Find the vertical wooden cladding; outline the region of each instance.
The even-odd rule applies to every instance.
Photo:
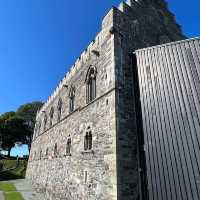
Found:
[[[140,50],[136,51],[138,71],[141,103],[146,157],[149,200],[200,200],[200,38],[198,38]]]

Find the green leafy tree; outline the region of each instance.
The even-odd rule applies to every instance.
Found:
[[[3,140],[2,147],[2,148],[8,151],[8,155],[10,156],[10,152],[12,147],[14,147],[16,142],[26,143],[26,136],[30,131],[29,127],[26,124],[24,120],[15,116],[13,116],[5,122],[4,127],[4,133],[2,137],[2,142]]]
[[[14,115],[15,117],[15,112],[11,111],[9,112],[7,112],[1,115],[0,118],[0,144],[1,149],[8,150],[11,148],[12,148],[11,141],[10,143],[11,139],[7,134],[6,131],[5,126],[8,120],[9,121]]]
[[[5,122],[14,116],[15,116],[15,112],[13,111],[9,111],[11,112],[7,112],[1,115],[0,118],[3,122]]]
[[[16,112],[10,111],[12,112],[7,112],[0,116],[0,140],[1,146],[4,150],[8,151],[8,155],[10,156],[10,152],[12,147],[14,147],[16,142],[21,142],[19,143],[27,144],[29,148],[30,149],[32,138],[33,133],[35,124],[35,120],[37,112],[41,107],[44,104],[40,102],[35,102],[31,103],[28,103],[21,106],[20,106]]]
[[[4,127],[4,122],[0,117],[0,151],[2,148],[2,141],[3,143],[2,139]]]
[[[33,133],[36,120],[36,115],[38,110],[42,107],[43,103],[41,102],[31,102],[33,103],[28,103],[21,106],[17,109],[16,114],[17,117],[23,119],[25,123],[29,128],[29,132],[28,130],[26,134],[25,133],[25,138],[24,142],[28,145],[29,149],[31,144]]]
[[[41,102],[34,102],[32,103],[28,103],[21,106],[20,106],[16,112],[16,116],[20,117],[20,118],[24,119],[28,126],[33,130],[34,128],[36,115],[38,110],[42,107],[43,103]]]

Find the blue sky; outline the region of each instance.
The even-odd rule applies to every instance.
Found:
[[[38,100],[45,101],[68,70],[75,60],[86,47],[100,29],[102,18],[111,7],[113,5],[117,6],[122,0],[75,0],[77,1],[61,0],[0,0],[0,114],[7,111],[14,110],[22,104]],[[184,33],[189,37],[200,36],[200,28],[199,24],[200,14],[200,0],[190,0],[189,2],[185,0],[168,0],[169,6],[176,15],[178,23],[182,25]]]

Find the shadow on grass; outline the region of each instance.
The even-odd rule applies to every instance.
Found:
[[[20,161],[18,167],[16,169],[3,172],[0,172],[0,181],[3,181],[17,179],[21,179],[25,178],[25,174],[27,165],[27,161],[23,160],[24,161]]]

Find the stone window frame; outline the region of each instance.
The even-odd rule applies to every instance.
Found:
[[[46,148],[45,157],[48,158],[49,152],[49,148],[48,147]]]
[[[37,155],[36,150],[34,153],[33,160],[36,160]]]
[[[86,170],[84,170],[84,183],[87,184],[88,180],[88,171]]]
[[[92,131],[90,126],[88,126],[84,136],[84,151],[87,152],[93,151],[93,136]]]
[[[42,150],[40,150],[39,159],[40,161],[42,158]]]
[[[71,156],[72,143],[72,139],[70,135],[69,135],[67,139],[66,150],[66,156]]]
[[[54,148],[54,156],[53,154],[54,158],[56,158],[58,157],[58,147],[57,143],[55,143]]]
[[[62,106],[63,108],[62,98],[59,98],[57,107],[58,113],[58,123],[60,121],[62,114]]]
[[[39,135],[41,130],[41,121],[38,121],[38,125],[37,129],[36,134]]]
[[[47,116],[45,112],[43,122],[44,123],[43,130],[44,131],[46,131],[47,120]]]
[[[72,113],[75,109],[75,88],[72,84],[69,91],[69,96],[68,94],[69,98],[69,113]]]
[[[40,122],[36,121],[34,129],[35,136],[33,137],[36,137],[36,135],[38,132],[38,126],[39,124],[38,123]]]
[[[39,134],[40,136],[41,126],[41,121],[36,121],[35,129],[34,132],[33,139],[35,139]]]
[[[95,66],[90,66],[87,72],[85,81],[86,85],[86,103],[88,104],[93,101],[96,97],[96,81],[97,71]]]
[[[49,115],[50,118],[49,123],[49,127],[51,128],[53,124],[54,112],[54,107],[51,107]]]

